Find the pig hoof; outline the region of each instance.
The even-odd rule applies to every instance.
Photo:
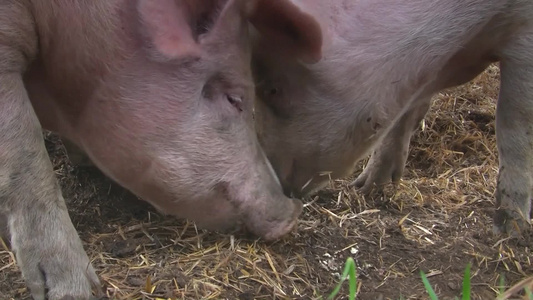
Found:
[[[354,186],[359,189],[359,191],[365,195],[369,195],[373,192],[381,193],[386,185],[392,182],[394,184],[398,182],[403,172],[403,165],[399,172],[398,169],[389,167],[383,165],[379,166],[373,164],[367,166],[363,172],[349,185]]]
[[[371,182],[368,179],[368,174],[365,174],[365,172],[363,172],[352,182],[348,186],[353,186],[357,188],[362,194],[367,195],[373,190],[374,186],[366,183],[367,181]]]
[[[86,257],[76,261],[67,258],[72,255],[56,255],[58,261],[38,262],[34,266],[30,266],[21,261],[24,277],[26,281],[34,299],[45,299],[45,291],[48,288],[47,299],[52,300],[68,299],[87,300],[91,299],[93,288],[97,290],[97,294],[101,294],[100,287],[100,282],[93,268]]]
[[[33,298],[37,300],[56,300],[73,298],[74,299],[87,300],[91,297],[93,288],[97,294],[101,296],[100,282],[90,262],[76,233],[73,228],[72,232],[63,232],[59,230],[52,233],[45,239],[29,236],[20,231],[13,231],[14,243],[13,248],[24,278]]]
[[[495,212],[493,220],[494,220],[493,233],[500,235],[507,234],[513,237],[518,237],[523,236],[523,233],[531,229],[531,222],[529,218],[525,216],[530,214],[525,214],[521,212],[518,212],[501,208],[497,208]]]
[[[372,193],[381,194],[383,191],[384,186],[388,183],[387,181],[381,182],[383,180],[379,180],[377,183],[378,180],[374,180],[367,174],[362,173],[362,174],[355,179],[349,186],[355,186],[359,191],[361,193],[366,196],[370,196]]]
[[[374,191],[375,191],[381,194],[384,187],[391,182],[395,184],[400,180],[403,174],[407,157],[407,150],[403,151],[399,151],[394,147],[384,147],[376,150],[372,155],[362,173],[349,185],[357,187],[363,195],[369,195]],[[395,145],[398,144],[406,146],[400,141],[396,143],[390,143]]]

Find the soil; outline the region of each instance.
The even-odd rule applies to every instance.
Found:
[[[347,258],[351,257],[357,262],[358,286],[358,299],[428,299],[419,271],[425,272],[440,300],[461,297],[463,273],[467,265],[471,263],[472,299],[494,299],[498,290],[507,288],[522,279],[533,274],[531,232],[526,232],[522,238],[509,238],[493,235],[492,230],[493,196],[498,166],[495,142],[494,115],[499,75],[497,66],[493,66],[470,84],[443,92],[436,96],[431,111],[413,137],[406,171],[399,185],[388,187],[385,194],[365,198],[349,185],[352,178],[332,182],[328,188],[309,198],[297,230],[282,240],[270,243],[239,234],[231,235],[204,231],[196,228],[193,223],[162,215],[147,204],[112,182],[96,169],[74,166],[69,162],[59,137],[46,133],[46,144],[70,211],[71,218],[102,281],[104,291],[110,299],[315,299],[326,298],[338,282]],[[0,299],[31,299],[10,251],[0,248]],[[348,289],[345,285],[336,299],[347,299]],[[505,286],[499,287],[503,275]]]

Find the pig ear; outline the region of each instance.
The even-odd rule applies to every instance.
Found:
[[[168,58],[176,58],[186,56],[200,56],[201,50],[193,35],[193,31],[190,24],[191,24],[189,7],[182,1],[170,0],[138,0],[137,7],[145,32],[158,52]]]
[[[310,15],[302,11],[295,5],[288,0],[257,0],[250,3],[247,7],[250,21],[261,35],[262,39],[266,40],[271,44],[283,47],[284,51],[297,56],[307,63],[317,63],[322,57],[322,31],[320,26],[316,19]]]

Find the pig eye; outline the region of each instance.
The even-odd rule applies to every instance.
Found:
[[[279,89],[274,87],[270,89],[267,92],[269,96],[273,96],[279,93]]]
[[[243,105],[242,101],[243,102],[241,98],[239,97],[228,95],[226,95],[228,102],[240,111],[242,112],[243,110],[242,105]]]

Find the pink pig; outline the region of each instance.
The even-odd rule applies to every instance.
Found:
[[[192,219],[205,228],[227,230],[242,225],[253,233],[268,240],[277,239],[292,230],[301,211],[301,201],[284,196],[278,180],[258,143],[253,122],[254,85],[250,68],[251,52],[248,32],[250,21],[259,31],[296,58],[314,57],[320,50],[321,36],[309,36],[306,26],[314,18],[303,13],[288,1],[198,0],[115,0],[108,1],[77,0],[8,0],[0,2],[0,214],[6,218],[12,246],[25,279],[34,299],[89,299],[92,287],[98,288],[99,281],[71,221],[44,145],[41,128],[53,130],[81,149],[105,174],[164,213]]]
[[[361,158],[372,152],[370,163],[354,183],[365,192],[390,181],[398,181],[402,174],[412,133],[429,108],[431,97],[440,90],[467,82],[479,74],[492,62],[501,62],[501,89],[497,110],[497,134],[500,164],[496,195],[495,231],[512,232],[529,227],[533,189],[533,14],[533,2],[529,0],[416,0],[404,1],[382,0],[331,0],[292,0],[300,11],[315,18],[316,22],[308,24],[308,30],[317,31],[324,37],[323,47],[315,60],[302,61],[274,46],[261,34],[254,35],[254,74],[257,85],[257,124],[260,141],[286,192],[300,197],[321,188],[328,180],[350,175]]]

